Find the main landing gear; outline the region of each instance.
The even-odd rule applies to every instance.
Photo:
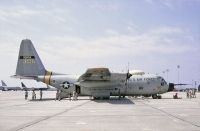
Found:
[[[162,99],[162,96],[159,94],[155,94],[151,96],[153,97],[151,98],[156,99]]]

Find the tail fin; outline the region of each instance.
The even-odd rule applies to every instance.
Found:
[[[27,39],[23,39],[25,40],[22,40],[20,47],[17,66],[16,73],[16,75],[22,77],[32,77],[41,75],[45,75],[45,68],[40,59],[37,52],[36,51],[31,41],[32,40]]]
[[[7,86],[5,82],[2,80],[1,79],[2,86]]]

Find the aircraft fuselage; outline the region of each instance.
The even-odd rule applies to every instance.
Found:
[[[167,92],[168,88],[167,84],[163,78],[159,76],[147,74],[143,75],[135,75],[131,76],[126,82],[126,74],[124,73],[111,73],[110,79],[108,80],[92,80],[78,81],[78,77],[73,76],[69,75],[54,75],[50,76],[48,81],[50,85],[59,89],[60,89],[67,94],[71,94],[74,90],[78,91],[79,95],[86,96],[116,96],[120,95],[124,96],[145,95],[161,94]],[[40,76],[35,79],[38,81],[46,82],[44,80],[44,76]]]

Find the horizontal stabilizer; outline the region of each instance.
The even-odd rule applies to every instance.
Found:
[[[18,75],[14,75],[9,77],[11,77],[11,78],[24,79],[34,79],[38,77],[34,76],[22,76]]]

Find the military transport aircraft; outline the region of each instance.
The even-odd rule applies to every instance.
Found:
[[[4,91],[8,91],[13,90],[14,91],[23,90],[23,88],[19,87],[15,86],[17,87],[13,87],[7,86],[7,84],[2,80],[1,79],[2,86],[0,86],[0,90]]]
[[[57,88],[61,90],[62,94],[66,96],[70,95],[75,90],[79,95],[84,96],[92,96],[94,99],[99,98],[110,98],[110,96],[119,96],[120,97],[140,95],[147,96],[151,96],[154,98],[161,98],[160,94],[173,90],[173,88],[169,88],[165,80],[160,76],[138,72],[116,73],[111,73],[108,68],[89,68],[85,73],[78,77],[71,75],[62,74],[53,72],[46,70],[32,43],[30,39],[24,39],[21,43],[19,53],[17,66],[16,73],[13,77],[23,79],[33,79],[39,81]]]

